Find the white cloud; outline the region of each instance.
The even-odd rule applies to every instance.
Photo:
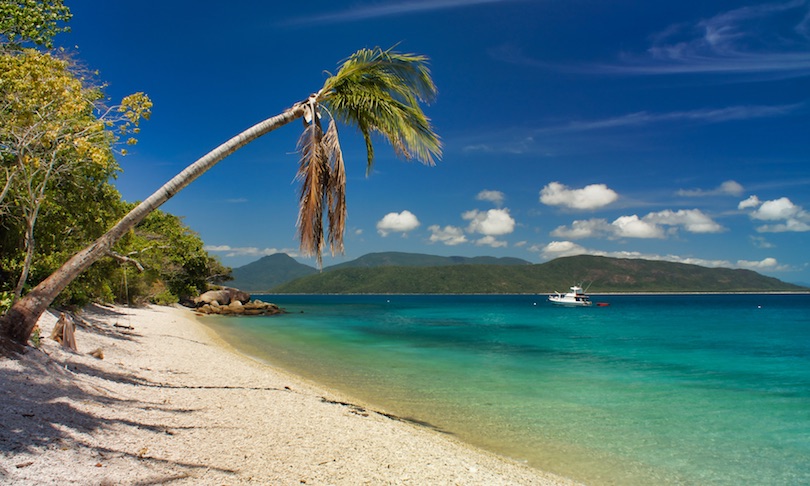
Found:
[[[803,212],[801,208],[795,205],[786,196],[778,199],[763,202],[756,211],[751,214],[754,219],[770,221],[791,219],[799,215]]]
[[[738,204],[738,209],[742,210],[757,207],[762,203],[756,195],[751,195],[746,200],[742,201]]]
[[[710,190],[695,189],[689,190],[680,190],[676,193],[681,196],[724,196],[728,195],[735,196],[739,196],[743,193],[744,189],[742,185],[733,180],[729,180],[724,182],[717,188]]]
[[[604,219],[575,220],[570,227],[559,226],[550,233],[553,237],[572,239],[597,238],[664,238],[668,235],[663,226],[672,226],[671,232],[676,232],[678,227],[693,233],[718,233],[726,230],[698,209],[673,211],[669,210],[651,213],[640,219],[637,215],[621,216],[609,223]]]
[[[376,227],[380,235],[384,237],[393,232],[402,233],[406,233],[413,230],[418,227],[420,223],[414,214],[407,210],[404,210],[399,213],[388,213],[377,223]]]
[[[502,205],[505,197],[504,193],[500,191],[490,190],[483,190],[476,195],[476,200],[484,201],[488,201],[498,206]]]
[[[744,268],[754,270],[771,270],[779,268],[778,262],[775,258],[769,257],[759,261],[737,260],[737,267]]]
[[[810,231],[810,224],[799,220],[791,219],[784,223],[769,225],[763,225],[756,228],[756,231],[762,233],[772,233],[795,232],[806,232]]]
[[[810,71],[810,55],[807,50],[808,40],[806,25],[808,16],[806,1],[762,2],[722,12],[710,18],[703,18],[693,23],[677,24],[652,37],[654,41],[643,56],[633,58],[624,54],[625,65],[604,67],[603,70],[631,74],[722,73],[739,75],[750,74],[767,74],[766,80],[807,76]]]
[[[298,256],[298,250],[289,248],[285,249],[271,248],[243,247],[232,247],[228,245],[205,245],[204,250],[212,252],[225,253],[224,257],[231,257],[246,256],[259,257],[271,255],[278,253],[285,253],[291,256]]]
[[[604,219],[592,219],[588,220],[575,220],[572,224],[570,228],[565,226],[560,226],[551,232],[551,236],[562,238],[578,239],[602,237],[608,235],[613,235],[615,227],[613,226]]]
[[[750,236],[749,238],[754,246],[758,248],[767,249],[776,247],[772,243],[768,242],[764,237]]]
[[[474,210],[463,213],[462,218],[470,221],[467,231],[471,233],[477,233],[489,236],[495,236],[513,233],[516,222],[510,215],[508,209],[503,209],[491,209],[485,212]]]
[[[570,189],[566,186],[558,182],[551,182],[540,191],[540,202],[547,205],[554,206],[562,206],[575,209],[595,209],[607,206],[618,199],[618,194],[614,191],[610,189],[604,184],[595,184],[589,185],[581,189]]]
[[[617,237],[640,238],[664,238],[665,236],[663,229],[655,224],[639,219],[636,214],[631,216],[621,216],[611,223],[615,228],[615,234]]]
[[[538,250],[545,259],[550,259],[567,256],[572,256],[590,253],[583,247],[570,241],[553,241]]]
[[[720,194],[726,194],[730,195],[739,196],[743,193],[744,189],[742,185],[732,180],[722,182],[721,186],[716,190]]]
[[[215,252],[219,252],[230,251],[232,248],[228,245],[205,245],[203,250]]]
[[[494,248],[504,247],[508,246],[507,242],[497,239],[493,236],[488,235],[481,238],[475,241],[475,246],[488,246]]]
[[[752,219],[761,221],[778,222],[774,224],[767,224],[757,227],[756,230],[761,233],[764,232],[776,233],[783,232],[806,232],[810,231],[810,214],[800,206],[796,205],[787,197],[782,197],[778,199],[761,202],[756,196],[752,196],[739,204],[737,208],[744,209],[753,209],[749,214]]]
[[[438,225],[433,225],[427,228],[431,233],[429,240],[432,244],[438,242],[449,246],[453,246],[466,243],[467,239],[462,229],[454,226],[446,226],[442,228]]]
[[[480,4],[500,3],[504,0],[439,0],[435,1],[420,1],[386,2],[364,6],[360,5],[353,6],[346,10],[336,12],[320,14],[312,14],[306,17],[299,18],[288,22],[292,25],[305,25],[332,24],[361,21],[387,17],[400,16],[440,10],[458,9]]]
[[[697,209],[681,210],[675,211],[667,210],[655,213],[651,213],[644,217],[644,221],[655,224],[674,226],[681,226],[687,231],[693,233],[718,233],[726,230],[701,211]]]

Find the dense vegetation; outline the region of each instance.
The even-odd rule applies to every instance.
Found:
[[[0,130],[0,311],[58,268],[67,258],[99,236],[130,209],[111,182],[121,170],[116,158],[126,154],[125,146],[135,144],[140,122],[149,118],[152,102],[141,92],[126,97],[117,105],[108,105],[102,84],[60,49],[52,50],[53,36],[65,30],[71,13],[61,0],[42,2],[13,2],[2,0],[0,4]],[[108,257],[80,276],[59,296],[58,305],[82,305],[92,300],[128,302],[144,301],[171,302],[205,289],[207,279],[229,272],[203,250],[203,242],[176,217],[157,211],[119,242]]]
[[[803,291],[809,290],[749,270],[705,267],[669,262],[632,259],[621,259],[593,256],[577,256],[557,259],[543,264],[509,265],[477,265],[471,264],[432,266],[356,266],[326,268],[324,272],[297,279],[268,290],[280,293],[532,293],[544,294],[554,291],[566,291],[572,284],[584,282],[592,293],[620,292],[748,292]]]

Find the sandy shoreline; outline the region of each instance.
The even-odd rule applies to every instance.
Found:
[[[523,484],[556,485],[573,483],[470,447],[433,430],[350,405],[344,398],[232,351],[186,309],[159,307],[137,309],[92,307],[82,315],[92,326],[77,329],[78,354],[63,350],[56,342],[44,337],[41,349],[28,352],[21,361],[0,358],[0,484],[409,484]],[[46,313],[40,321],[43,336],[49,336],[57,317]],[[88,353],[101,347],[105,359],[98,360]]]

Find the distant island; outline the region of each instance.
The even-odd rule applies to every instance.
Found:
[[[559,258],[542,264],[535,264],[516,258],[470,257],[446,257],[414,253],[385,252],[369,254],[354,260],[320,270],[297,261],[283,253],[267,256],[244,266],[233,269],[234,280],[227,285],[253,293],[345,294],[354,293],[381,294],[389,293],[414,294],[519,294],[526,293],[541,294],[566,290],[575,283],[586,283],[590,293],[774,292],[810,292],[810,288],[792,284],[748,270],[723,268],[709,268],[696,265],[639,259],[628,259],[586,255]]]

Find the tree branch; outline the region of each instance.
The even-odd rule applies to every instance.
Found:
[[[141,273],[144,271],[144,267],[136,260],[127,256],[122,255],[112,250],[107,251],[110,256],[123,263],[127,263],[132,265],[136,267],[139,273]]]

